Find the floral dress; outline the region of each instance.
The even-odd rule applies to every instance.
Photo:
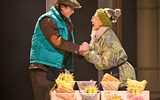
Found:
[[[134,79],[136,79],[135,72],[135,71],[131,64],[130,65],[128,61],[127,63],[127,55],[120,42],[115,34],[110,27],[101,27],[100,29],[95,31],[95,30],[92,31],[90,45],[90,49],[89,53],[85,56],[86,60],[95,65],[95,67],[99,70],[103,70],[110,69],[114,67],[118,66],[119,72],[119,78],[122,83],[121,86],[126,86],[126,82],[127,78]]]

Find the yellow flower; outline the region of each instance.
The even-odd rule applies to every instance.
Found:
[[[127,88],[128,92],[132,93],[133,94],[142,94],[140,93],[144,90],[147,83],[147,81],[146,80],[140,81],[135,80],[127,79]]]
[[[85,88],[84,91],[85,93],[89,94],[93,94],[98,92],[97,86],[89,86]]]
[[[59,87],[61,85],[65,85],[69,86],[69,85],[73,87],[75,82],[74,83],[74,78],[73,74],[67,73],[60,73],[60,74],[56,80],[56,83]]]

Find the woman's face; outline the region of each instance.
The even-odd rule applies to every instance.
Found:
[[[69,6],[62,6],[61,9],[61,13],[67,18],[69,18],[74,12],[74,8],[73,8]]]
[[[94,15],[94,17],[93,15],[91,21],[93,26],[92,28],[95,30],[97,30],[101,27],[99,26],[102,26],[102,23],[99,18],[97,14]]]

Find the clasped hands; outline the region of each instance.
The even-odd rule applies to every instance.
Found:
[[[79,50],[79,54],[83,56],[85,56],[87,53],[88,55],[89,49],[90,48],[88,43],[86,42],[84,42],[80,45]]]

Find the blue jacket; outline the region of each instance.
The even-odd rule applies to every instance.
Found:
[[[51,10],[48,12],[39,17],[39,18],[36,24],[33,37],[32,38],[32,45],[30,55],[30,63],[38,63],[46,65],[53,67],[55,67],[59,69],[61,69],[63,65],[62,65],[64,57],[64,52],[60,50],[58,50],[51,45],[47,40],[43,34],[40,28],[40,23],[39,23],[42,18],[46,16],[50,17],[56,24],[57,28],[58,26],[59,33],[62,38],[66,40],[68,40],[68,30],[64,20],[62,18],[59,13],[55,8],[56,7],[51,7]],[[69,64],[65,66],[67,67],[71,67],[68,69],[72,69],[73,63],[73,56],[67,64]],[[72,38],[74,44],[74,36],[72,31]]]

